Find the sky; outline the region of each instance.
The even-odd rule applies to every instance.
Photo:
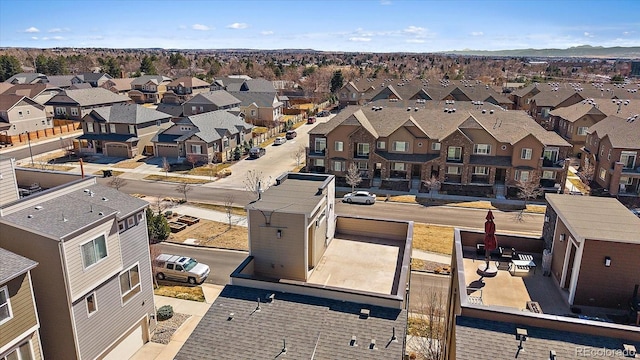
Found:
[[[200,49],[245,48],[256,49],[312,49],[326,51],[367,52],[435,52],[470,49],[485,50],[564,48],[583,45],[600,46],[640,46],[640,0],[505,0],[501,1],[415,0],[349,0],[317,1],[305,0],[265,1],[231,0],[224,1],[186,0],[116,0],[104,1],[82,0],[0,0],[0,47],[27,47],[42,48],[65,47]]]

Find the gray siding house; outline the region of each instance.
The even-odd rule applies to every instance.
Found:
[[[32,271],[34,292],[39,316],[42,321],[40,333],[44,357],[52,359],[96,359],[127,359],[150,339],[150,334],[155,328],[155,312],[145,211],[147,203],[110,188],[98,185],[95,178],[62,173],[12,168],[13,172],[5,175],[15,179],[18,188],[37,181],[44,190],[3,205],[0,209],[0,247],[38,262],[39,266]]]
[[[104,88],[90,88],[86,89],[66,90],[61,92],[54,96],[44,105],[53,106],[54,118],[59,119],[63,119],[79,121],[86,115],[90,113],[93,109],[101,107],[108,106],[119,103],[129,103],[133,101],[127,96],[114,93]]]
[[[183,111],[185,116],[189,116],[213,111],[236,108],[240,106],[241,101],[226,91],[222,90],[216,90],[197,94],[187,101],[183,103]]]

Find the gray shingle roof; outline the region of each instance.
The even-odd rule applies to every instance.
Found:
[[[230,92],[236,92],[240,91],[245,92],[263,92],[276,93],[276,90],[271,81],[264,79],[250,79],[242,82],[230,82],[225,85],[226,90]]]
[[[512,163],[512,158],[509,156],[491,156],[475,155],[471,155],[469,163],[475,165],[499,166],[507,167],[511,167]]]
[[[231,135],[237,134],[242,129],[250,130],[253,126],[247,123],[240,117],[225,110],[217,110],[219,111],[208,112],[187,117],[180,120],[177,124],[186,123],[190,123],[197,127],[197,130],[179,137],[175,140],[182,141],[194,135],[209,143],[221,139],[223,135],[227,132]]]
[[[79,106],[85,106],[109,104],[111,103],[128,102],[132,100],[129,97],[114,93],[106,89],[98,87],[98,88],[81,89],[71,90],[65,90],[56,95],[47,102],[46,105],[63,104],[76,104]]]
[[[88,115],[96,121],[109,123],[132,124],[142,124],[162,119],[167,119],[171,115],[136,104],[126,103],[121,103],[95,109]]]
[[[376,154],[388,161],[411,162],[416,162],[421,163],[430,161],[435,159],[439,157],[439,155],[433,154],[410,154],[394,153],[376,150]]]
[[[156,110],[163,113],[168,114],[174,117],[179,117],[183,116],[183,106],[181,105],[171,104],[161,103],[157,106]]]
[[[625,358],[622,353],[623,345],[631,343],[639,350],[640,344],[613,338],[589,335],[556,330],[474,318],[460,316],[456,317],[455,337],[455,349],[456,359],[464,360],[491,359],[502,359],[513,358],[517,352],[519,360],[533,360],[548,359],[551,350],[555,351],[558,359],[574,359],[581,358],[600,359]],[[523,351],[518,352],[519,341],[515,339],[516,328],[525,328],[528,333],[527,340],[523,344]],[[589,355],[581,356],[578,351]],[[605,354],[604,349],[610,350]]]
[[[628,121],[627,118],[622,118],[615,116],[610,116],[602,120],[589,128],[588,133],[596,133],[601,140],[604,136],[608,136],[611,143],[614,148],[629,149],[640,149],[640,115],[632,122]]]
[[[50,236],[54,238],[61,238],[86,226],[97,222],[113,214],[119,219],[135,211],[144,209],[148,204],[147,202],[123,193],[112,188],[96,184],[85,188],[93,192],[94,196],[89,196],[89,193],[81,189],[34,205],[2,217],[2,221],[12,223]],[[39,205],[43,208],[35,209]]]
[[[101,79],[103,78],[108,79],[113,79],[111,78],[113,77],[106,73],[98,73],[89,72],[85,73],[82,73],[77,76],[86,82],[96,82]]]
[[[233,91],[228,91],[229,93],[240,101],[241,106],[248,106],[254,103],[259,107],[265,107],[269,108],[274,106],[274,101],[276,97],[276,92],[255,92]]]
[[[47,76],[48,84],[62,88],[69,87],[72,85],[72,79],[77,78],[81,81],[83,79],[75,75],[54,75],[52,76]]]
[[[280,354],[285,340],[287,352],[282,358],[289,359],[401,359],[404,335],[406,331],[406,311],[300,295],[237,286],[227,285],[174,358],[178,360],[197,359],[233,360],[238,359],[274,359]],[[273,303],[261,303],[261,311],[255,311],[258,297],[264,300],[271,293],[276,294]],[[368,319],[359,318],[360,308],[370,308],[370,315]],[[394,326],[398,342],[390,342]],[[352,336],[356,336],[358,346],[350,346]],[[375,350],[369,347],[371,339],[377,340]],[[234,313],[233,319],[229,320],[229,313]]]
[[[537,106],[551,107],[555,107],[557,106],[575,94],[582,95],[574,90],[566,89],[560,89],[557,91],[544,91],[537,94],[531,99],[535,102]]]
[[[198,78],[194,77],[181,77],[179,78],[174,80],[167,84],[167,87],[177,87],[181,85],[183,87],[189,88],[196,87],[208,87],[210,84],[207,82]]]
[[[0,263],[0,286],[19,275],[29,271],[39,263],[14,253],[0,247]]]
[[[162,83],[165,82],[170,82],[172,79],[168,77],[160,75],[143,75],[139,77],[138,77],[131,81],[131,86],[138,85],[143,85],[150,81],[151,81],[157,85]]]
[[[240,104],[242,102],[240,100],[224,90],[217,90],[201,93],[196,95],[185,103],[186,106],[190,106],[192,104],[213,104],[219,107],[223,107]]]
[[[5,81],[9,83],[25,84],[29,84],[38,82],[42,82],[46,81],[46,75],[39,73],[17,73]]]

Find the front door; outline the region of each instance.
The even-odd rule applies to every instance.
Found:
[[[496,168],[495,177],[495,183],[498,184],[503,184],[505,183],[506,175],[506,169],[502,168]]]
[[[413,164],[412,166],[411,177],[414,178],[420,178],[421,174],[421,165],[419,164]]]

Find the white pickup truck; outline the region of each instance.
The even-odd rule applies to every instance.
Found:
[[[208,265],[196,262],[198,261],[189,257],[165,254],[160,254],[155,260],[153,265],[155,269],[157,279],[160,280],[168,279],[187,282],[194,285],[204,282],[210,273],[210,269]]]

